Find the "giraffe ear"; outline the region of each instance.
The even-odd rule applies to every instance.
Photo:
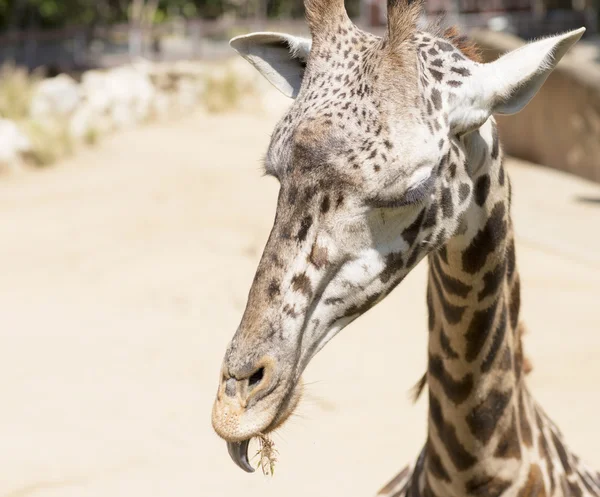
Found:
[[[453,130],[460,134],[476,129],[486,121],[491,114],[514,114],[523,109],[533,98],[564,55],[583,35],[585,28],[576,30],[530,43],[501,57],[493,62],[475,66],[465,88],[460,91],[450,114],[450,120]]]
[[[243,57],[249,62],[272,84],[285,95],[291,98],[295,98],[299,92],[312,43],[310,39],[301,38],[281,33],[259,32],[233,38],[229,44]]]

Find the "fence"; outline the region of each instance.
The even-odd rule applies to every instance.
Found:
[[[254,30],[277,30],[300,34],[307,34],[305,23],[301,20],[264,20],[225,18],[218,21],[196,20],[176,20],[153,27],[142,32],[134,33],[129,25],[121,25],[89,27],[74,27],[58,30],[12,32],[0,35],[0,62],[13,61],[28,68],[45,67],[49,73],[74,72],[94,67],[108,67],[121,64],[132,58],[139,56],[154,60],[193,59],[211,59],[223,57],[231,53],[226,41],[232,36]],[[586,25],[589,33],[597,33],[595,13],[587,11],[550,11],[542,17],[529,11],[517,9],[509,12],[468,12],[455,15],[453,20],[467,30],[482,27],[488,27],[511,32],[527,39]],[[133,35],[137,35],[141,43],[131,43]],[[382,27],[375,26],[372,30],[382,32]],[[524,0],[513,0],[524,5]],[[431,1],[433,11],[436,4]],[[366,17],[362,17],[363,25]]]

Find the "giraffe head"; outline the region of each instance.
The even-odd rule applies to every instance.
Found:
[[[256,435],[274,430],[289,417],[301,397],[301,375],[313,356],[343,328],[387,296],[426,255],[466,230],[476,199],[473,176],[498,149],[494,126],[483,126],[493,113],[515,113],[526,105],[570,46],[581,37],[582,30],[532,43],[487,65],[466,58],[453,40],[417,30],[420,2],[388,1],[388,34],[381,39],[357,29],[346,15],[343,0],[305,0],[312,40],[274,33],[257,33],[232,39],[232,46],[283,93],[296,100],[275,129],[266,156],[266,171],[281,182],[275,222],[254,279],[242,321],[225,354],[212,419],[216,432],[227,441],[232,458],[245,470],[252,471],[247,459],[248,441]],[[487,140],[472,140],[481,133]],[[494,143],[489,149],[479,144]]]

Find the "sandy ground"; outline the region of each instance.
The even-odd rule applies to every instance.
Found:
[[[185,120],[123,133],[53,169],[0,178],[0,469],[0,497],[235,496],[370,496],[418,452],[425,435],[425,401],[411,407],[407,393],[425,368],[425,266],[420,266],[391,297],[344,331],[314,360],[306,375],[309,393],[298,414],[276,437],[280,458],[275,478],[244,474],[230,462],[224,443],[211,431],[210,414],[223,352],[239,321],[253,274],[274,215],[277,185],[272,178],[261,178],[259,162],[276,117],[269,115],[194,116]],[[597,422],[600,405],[600,186],[526,163],[511,162],[509,168],[515,187],[519,261],[524,284],[524,315],[530,331],[525,344],[535,367],[530,383],[538,398],[562,428],[572,446],[594,466],[600,467],[600,433]]]

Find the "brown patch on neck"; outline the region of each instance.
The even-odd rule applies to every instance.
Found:
[[[543,477],[542,472],[539,466],[535,464],[533,464],[530,469],[528,477],[524,487],[522,487],[518,494],[518,497],[529,497],[531,496],[546,497],[547,494],[545,490],[545,486]]]
[[[483,59],[480,48],[469,38],[460,32],[456,26],[453,26],[448,28],[444,31],[443,36],[462,52],[466,57],[475,62],[482,63]]]
[[[319,269],[325,266],[328,262],[328,252],[327,248],[321,247],[315,243],[312,248],[311,252],[308,258],[309,262]]]

